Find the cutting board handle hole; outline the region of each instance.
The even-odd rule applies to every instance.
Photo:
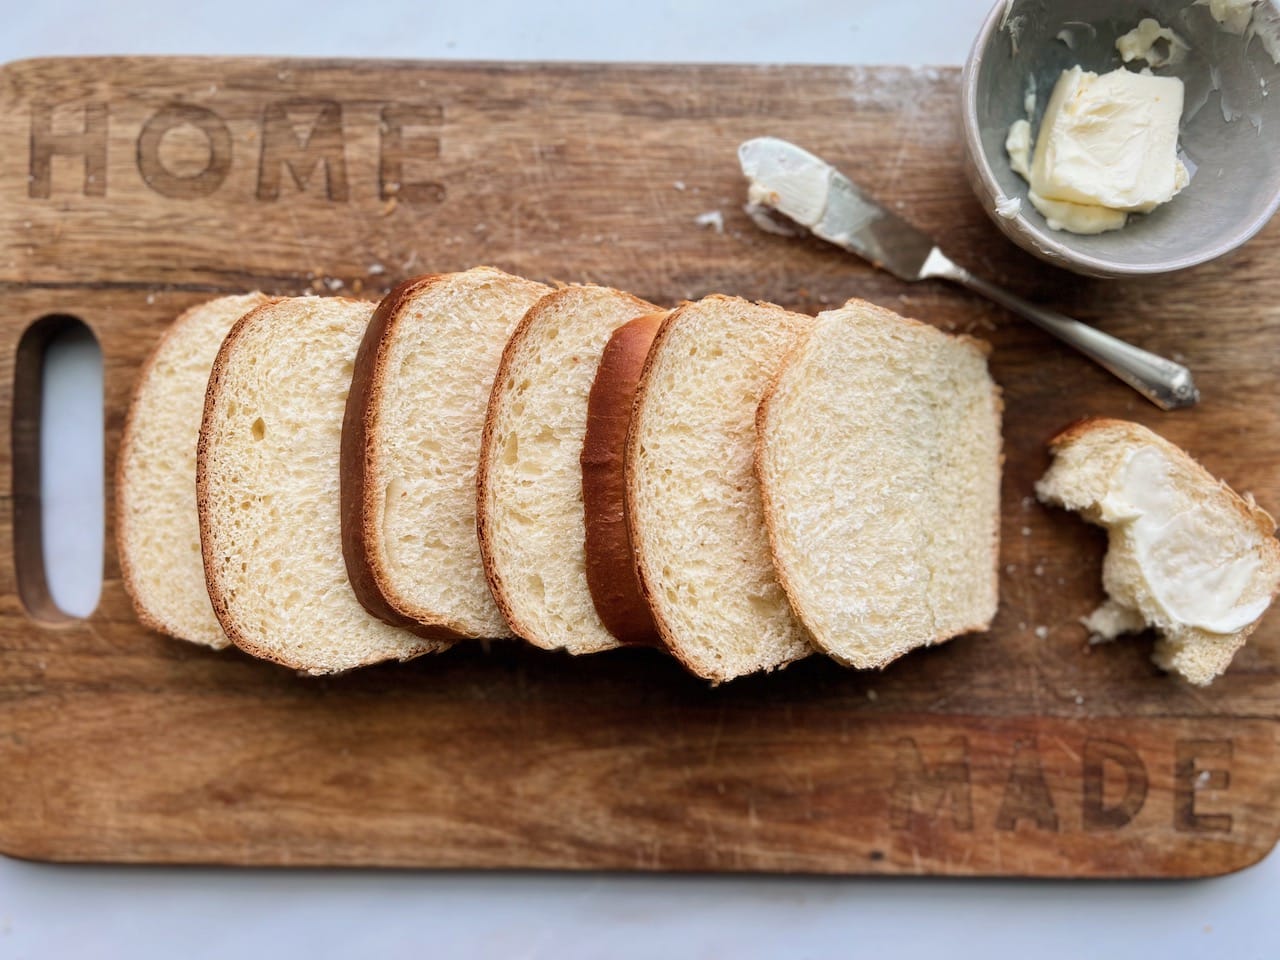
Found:
[[[102,586],[104,541],[103,374],[102,351],[95,335],[80,318],[62,313],[43,316],[30,325],[21,338],[16,355],[13,394],[14,535],[15,564],[20,598],[32,618],[49,622],[60,622],[89,616],[96,609]]]

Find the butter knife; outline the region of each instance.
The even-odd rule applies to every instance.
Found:
[[[786,140],[763,136],[741,143],[738,153],[742,171],[749,182],[749,211],[776,213],[826,241],[858,255],[905,281],[937,278],[952,281],[1016,313],[1092,359],[1164,411],[1193,406],[1200,398],[1188,368],[1132,345],[1057,312],[1037,306],[986,281],[952,262],[927,235],[864,194],[858,186],[829,164]],[[757,222],[767,229],[771,223],[756,216]]]

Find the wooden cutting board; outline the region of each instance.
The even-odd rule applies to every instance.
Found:
[[[1234,871],[1263,857],[1280,831],[1280,615],[1272,615],[1218,683],[1198,690],[1164,676],[1149,663],[1150,637],[1090,648],[1078,619],[1098,603],[1102,533],[1032,500],[1050,434],[1086,413],[1132,417],[1157,429],[1273,510],[1280,507],[1280,223],[1230,258],[1167,279],[1091,281],[1045,267],[1005,242],[979,208],[962,179],[956,71],[819,67],[510,65],[193,59],[104,59],[19,62],[0,71],[0,428],[8,432],[0,449],[0,850],[50,860],[1052,876],[1194,876]],[[814,312],[857,295],[944,327],[987,337],[1007,403],[1000,611],[992,631],[911,655],[882,672],[855,673],[816,656],[783,672],[709,689],[655,651],[628,651],[575,660],[506,643],[465,644],[444,655],[316,681],[232,652],[213,654],[145,631],[136,622],[118,576],[110,503],[118,437],[136,369],[180,310],[217,293],[252,290],[378,295],[397,279],[481,262],[539,279],[609,283],[663,304],[720,290]],[[1163,415],[1093,366],[998,309],[936,282],[909,287],[828,246],[762,234],[744,216],[735,145],[761,133],[788,137],[831,159],[985,277],[1191,365],[1205,396],[1197,410]],[[57,316],[79,317],[96,335],[104,353],[108,546],[100,605],[88,620],[66,620],[51,607],[41,574],[36,456],[40,352]],[[723,230],[694,222],[702,214],[723,216]]]

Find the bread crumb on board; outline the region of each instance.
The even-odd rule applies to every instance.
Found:
[[[704,228],[710,227],[714,229],[716,233],[723,234],[725,229],[724,219],[722,211],[718,209],[714,209],[700,214],[695,217],[694,221],[699,227]]]

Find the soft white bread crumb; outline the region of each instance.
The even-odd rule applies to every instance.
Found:
[[[626,512],[640,583],[665,646],[695,675],[718,682],[758,671],[775,669],[812,652],[805,630],[793,615],[775,575],[764,524],[759,488],[752,466],[755,438],[754,415],[764,390],[786,354],[814,321],[775,306],[713,295],[673,311],[663,323],[646,360],[634,406],[626,453]]]
[[[207,592],[201,555],[195,481],[197,444],[207,384],[216,353],[228,332],[240,317],[269,299],[260,293],[224,297],[192,307],[174,320],[142,368],[122,434],[116,485],[116,533],[122,577],[140,621],[148,627],[184,640],[222,650],[230,643],[215,616]]]
[[[987,628],[996,611],[1001,457],[1001,400],[987,370],[985,347],[856,299],[823,314],[788,357],[760,407],[757,461],[769,531],[780,581],[816,646],[842,662],[860,668],[881,667],[911,649]]]
[[[586,429],[588,398],[604,347],[617,327],[657,307],[628,294],[600,286],[570,286],[543,297],[527,312],[506,346],[490,398],[480,456],[477,509],[479,541],[487,578],[494,597],[512,631],[537,646],[580,654],[614,648],[619,644],[598,617],[586,579],[585,528],[581,457]]]
[[[1153,658],[1161,668],[1178,673],[1193,684],[1205,685],[1221,674],[1255,628],[1280,586],[1280,548],[1273,519],[1250,499],[1242,498],[1174,445],[1138,423],[1094,417],[1071,426],[1049,443],[1055,460],[1036,488],[1041,500],[1078,512],[1087,520],[1108,529],[1108,548],[1103,567],[1103,585],[1110,598],[1085,624],[1102,637],[1152,626],[1159,632]],[[1152,461],[1145,500],[1175,522],[1143,530],[1141,510],[1117,507],[1123,500],[1134,463]],[[1195,623],[1193,600],[1200,599],[1202,623]],[[1215,619],[1223,626],[1222,632],[1205,628]]]
[[[379,304],[357,360],[343,438],[345,550],[357,594],[370,612],[396,623],[415,622],[425,634],[446,637],[507,637],[511,633],[486,583],[476,531],[476,480],[482,433],[491,389],[507,340],[529,308],[552,289],[487,266],[458,273],[417,278],[400,285]]]
[[[1095,643],[1111,641],[1124,634],[1141,632],[1147,628],[1147,623],[1139,612],[1131,608],[1122,606],[1108,599],[1087,616],[1080,618],[1080,623],[1090,631],[1090,640]]]
[[[444,647],[383,623],[365,612],[351,589],[342,555],[339,509],[339,456],[341,427],[356,352],[374,305],[336,298],[296,298],[277,301],[255,309],[237,323],[217,353],[205,402],[197,462],[197,491],[206,579],[214,609],[227,636],[246,652],[313,674],[333,673],[388,659],[403,660]]]

